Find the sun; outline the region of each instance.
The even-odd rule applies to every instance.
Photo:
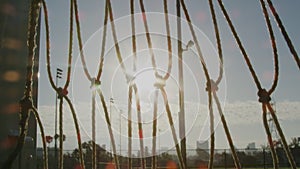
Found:
[[[155,72],[152,67],[148,67],[148,68],[141,69],[141,70],[134,74],[134,77],[135,83],[137,86],[141,100],[144,101],[150,101],[152,97],[153,92],[158,89],[155,86],[155,82],[156,84],[157,80],[155,76]]]

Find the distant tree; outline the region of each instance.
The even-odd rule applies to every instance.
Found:
[[[205,150],[198,148],[197,147],[196,152],[198,156],[198,158],[200,158],[202,160],[207,161],[209,159],[209,155]]]
[[[289,145],[290,148],[299,148],[300,146],[300,140],[298,138],[294,137],[291,139],[291,141]]]

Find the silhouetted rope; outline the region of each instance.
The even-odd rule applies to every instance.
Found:
[[[291,166],[291,168],[296,169],[297,169],[296,163],[295,162],[288,145],[283,132],[281,128],[278,120],[274,110],[269,102],[265,104],[267,105],[266,106],[270,112],[271,115],[274,123],[277,129],[279,135],[281,139],[283,146],[283,147],[288,158],[289,162]]]
[[[102,41],[100,59],[98,60],[100,60],[98,72],[96,79],[92,79],[94,80],[91,87],[96,87],[92,92],[92,133],[92,167],[93,169],[97,169],[97,158],[96,139],[96,124],[95,107],[96,101],[95,97],[96,91],[94,90],[101,90],[96,86],[92,86],[95,85],[100,85],[100,80],[101,77],[104,64],[104,57],[106,41],[107,27],[108,15],[107,0],[105,3],[105,10],[103,28],[102,37]],[[95,84],[98,82],[99,84]]]
[[[143,0],[140,0],[140,7],[142,12],[143,18],[144,27],[146,32],[146,36],[149,52],[151,57],[152,65],[153,68],[155,72],[155,76],[158,78],[160,78],[166,80],[169,78],[172,67],[172,50],[170,33],[170,29],[168,15],[168,10],[167,1],[164,1],[164,8],[166,27],[167,36],[168,46],[168,53],[169,57],[168,58],[168,68],[166,74],[163,76],[158,74],[157,66],[154,53],[153,48],[152,42],[148,25],[146,13],[144,5]]]
[[[43,147],[43,161],[44,169],[48,169],[48,152],[47,147],[46,138],[43,125],[38,112],[36,108],[34,107],[33,106],[32,110],[36,119],[38,123],[38,125],[40,129],[42,141]]]
[[[73,57],[72,53],[73,41],[73,0],[70,0],[70,22],[69,26],[70,24],[69,37],[69,41],[68,58],[68,62],[67,77],[64,88],[67,89],[69,85],[70,81],[71,73],[72,57]]]
[[[263,89],[262,88],[259,81],[254,69],[252,66],[251,62],[246,52],[245,48],[244,48],[240,39],[237,33],[229,16],[222,2],[222,0],[218,0],[219,4],[220,7],[227,21],[235,39],[244,57],[244,59],[248,67],[256,85],[259,90]]]
[[[294,61],[295,60],[297,64],[299,69],[300,69],[300,60],[298,55],[293,45],[292,41],[291,41],[287,32],[285,29],[285,28],[275,8],[273,5],[272,1],[271,0],[267,0],[267,2],[272,13],[278,25],[278,26],[280,29],[290,50],[290,51],[294,57]]]
[[[213,93],[214,99],[216,103],[220,117],[221,117],[221,121],[223,125],[224,130],[227,137],[228,142],[231,150],[233,159],[235,164],[235,166],[237,169],[241,169],[242,168],[238,157],[234,146],[232,138],[230,134],[230,133],[225,117],[223,113],[221,105],[217,95],[216,91],[211,92]]]
[[[107,5],[109,13],[110,22],[111,26],[113,39],[115,44],[116,54],[117,54],[117,58],[122,69],[123,73],[125,73],[126,79],[128,81],[132,80],[130,79],[129,79],[128,75],[126,73],[126,68],[123,61],[121,54],[120,48],[118,42],[116,31],[114,20],[113,13],[110,0],[106,0],[109,1],[106,3],[108,3]]]
[[[172,46],[170,32],[170,27],[169,18],[168,5],[167,0],[164,0],[164,12],[166,27],[167,38],[168,52],[168,66],[167,71],[163,79],[167,80],[170,76],[170,74],[172,67]]]
[[[265,128],[266,136],[267,134],[268,143],[270,147],[273,163],[273,165],[274,169],[278,169],[279,167],[278,157],[275,149],[273,141],[271,132],[268,124],[267,113],[267,109],[265,105],[262,105],[263,114],[262,114],[263,119],[263,123]]]
[[[165,75],[163,76],[158,73],[155,56],[154,53],[149,29],[147,19],[146,13],[144,5],[143,0],[140,0],[140,7],[142,12],[143,18],[144,27],[146,32],[146,36],[149,52],[151,57],[152,65],[153,70],[154,68],[156,79],[160,81],[155,84],[155,86],[159,89],[160,89],[165,100],[167,114],[169,119],[169,124],[172,130],[172,134],[174,143],[176,148],[176,150],[180,165],[180,168],[185,168],[180,148],[178,142],[176,133],[175,129],[173,125],[173,121],[170,108],[167,101],[168,99],[165,94],[164,88],[166,80],[170,77],[170,75],[172,67],[172,47],[170,35],[170,29],[168,15],[168,9],[167,0],[164,0],[164,9],[166,28],[167,35],[168,49],[168,69]],[[153,151],[156,146],[155,143],[157,142],[153,141],[153,145],[152,150]],[[156,120],[153,126],[153,130],[156,130]],[[155,115],[157,112],[157,110],[153,110],[154,117],[155,119]],[[154,102],[157,104],[157,97],[155,97],[156,101]],[[157,133],[153,131],[154,133],[153,132],[154,136]],[[153,137],[154,140],[157,137]],[[158,105],[153,105],[155,107]],[[152,166],[153,168],[153,164],[152,162]]]
[[[104,60],[105,48],[106,43],[107,29],[108,16],[108,12],[107,1],[105,3],[105,13],[103,26],[102,39],[101,51],[100,58],[99,69],[98,74],[96,80],[100,80],[100,76],[101,77],[104,64]]]
[[[262,88],[251,63],[247,54],[242,44],[230,18],[222,2],[222,0],[218,0],[219,4],[220,7],[223,13],[237,43],[243,55],[249,69],[254,80],[258,90],[259,102],[261,102],[263,107],[263,109],[267,108],[272,116],[276,125],[277,131],[280,132],[280,136],[283,143],[283,146],[289,161],[293,169],[296,169],[296,165],[292,155],[288,146],[286,142],[286,140],[279,123],[277,119],[277,117],[273,109],[270,104],[271,98],[270,96],[275,89],[277,84],[278,78],[278,73],[279,69],[278,65],[278,61],[277,48],[273,49],[276,45],[275,40],[271,26],[264,3],[261,0],[261,5],[263,10],[268,29],[272,43],[273,50],[274,54],[274,62],[275,68],[274,75],[273,84],[270,90],[268,92],[267,90]],[[276,159],[272,159],[275,165],[276,163],[274,161]],[[265,127],[266,131],[269,129]],[[269,137],[268,140],[270,139]]]
[[[143,133],[142,120],[141,111],[140,98],[139,100],[138,90],[136,84],[132,81],[135,80],[131,78],[129,74],[127,74],[126,68],[123,61],[120,49],[118,42],[115,25],[114,22],[113,13],[111,5],[110,0],[108,0],[108,4],[110,20],[112,30],[113,40],[114,40],[117,57],[118,60],[126,79],[128,84],[132,87],[135,93],[137,113],[138,123],[138,130],[140,145],[140,151],[142,155],[141,162],[142,169],[143,168],[145,168],[146,164],[144,156],[144,150]]]
[[[211,144],[210,145],[210,152],[209,169],[213,168],[212,167],[213,162],[215,145],[214,144],[214,122],[213,124],[214,118],[212,106],[212,94],[210,88],[211,84],[210,80],[210,76],[204,59],[203,56],[198,40],[196,35],[191,21],[190,16],[186,7],[184,0],[181,0],[181,5],[185,15],[187,22],[188,20],[188,25],[194,42],[195,42],[196,49],[204,72],[208,89],[207,91],[208,93],[208,104],[210,119]]]
[[[127,165],[128,163],[128,168],[132,168],[132,107],[131,109],[132,101],[132,95],[133,93],[132,86],[129,86],[128,93],[128,132],[128,158]],[[134,4],[134,0],[130,0],[130,5],[131,21],[132,39],[132,43],[133,61],[133,70],[135,73],[137,68],[136,64],[137,60],[136,51],[136,37],[135,24],[135,20],[134,13],[135,15]]]
[[[64,95],[63,96],[63,97],[67,102],[71,111],[73,119],[76,132],[77,136],[77,140],[79,151],[79,158],[81,166],[82,169],[85,169],[85,167],[83,155],[81,136],[80,131],[79,124],[75,110],[71,101],[68,96]]]
[[[273,92],[274,92],[276,88],[278,83],[279,71],[278,55],[276,42],[274,34],[271,23],[269,17],[268,12],[265,5],[264,0],[260,0],[260,2],[263,12],[267,26],[269,33],[270,38],[273,51],[274,65],[274,72],[273,83],[270,90],[268,92],[270,96]]]
[[[219,31],[218,26],[218,24],[213,3],[213,1],[211,0],[209,0],[209,5],[212,17],[213,25],[214,25],[214,29],[216,40],[218,52],[219,60],[219,74],[217,79],[215,83],[217,84],[215,85],[219,85],[220,81],[221,82],[223,75],[223,56],[221,40]]]
[[[60,97],[59,108],[59,163],[58,167],[59,169],[63,169],[63,159],[64,161],[63,156],[63,99],[64,98]]]
[[[86,65],[85,60],[82,43],[80,29],[80,23],[78,13],[77,4],[76,0],[75,1],[74,3],[75,7],[75,11],[77,28],[77,32],[79,45],[81,57],[82,62],[86,76],[91,82],[92,84],[91,88],[95,87],[99,96],[100,97],[106,118],[106,123],[108,124],[108,128],[110,137],[112,143],[114,158],[115,163],[115,167],[118,169],[120,168],[118,158],[116,152],[114,136],[111,127],[111,123],[109,118],[105,101],[101,90],[99,86],[100,86],[101,82],[100,81],[101,76],[103,67],[104,57],[106,37],[107,28],[106,28],[108,16],[108,12],[110,8],[108,4],[111,2],[107,1],[106,0],[105,9],[104,27],[103,31],[102,48],[100,58],[99,70],[98,73],[97,78],[91,78],[90,73],[89,73]],[[96,149],[92,150],[95,151],[95,150]]]
[[[217,95],[218,86],[222,79],[223,75],[223,55],[221,43],[220,35],[218,27],[217,19],[215,13],[214,5],[212,0],[209,0],[209,4],[213,22],[215,33],[217,43],[219,60],[219,74],[217,79],[215,83],[212,79],[211,82],[212,87],[211,87],[214,99],[216,103],[220,117],[221,117],[221,122],[222,122],[225,133],[230,147],[235,166],[237,169],[241,169],[241,165],[234,146],[233,142],[227,123],[224,115],[222,111],[222,108]]]
[[[158,102],[158,98],[159,90],[156,90],[155,93],[154,97],[153,110],[153,122],[152,129],[153,127],[152,132],[152,169],[156,169],[157,168],[157,164],[156,149],[157,130],[157,112]]]
[[[134,60],[133,61],[133,71],[135,72],[137,68],[136,67],[137,58],[136,53],[136,37],[135,33],[136,35],[135,26],[135,20],[134,16],[135,12],[134,7],[134,0],[130,0],[130,7],[131,17],[131,21],[132,37],[132,47]]]
[[[167,116],[169,121],[169,123],[171,130],[173,139],[175,144],[177,155],[180,161],[179,162],[180,167],[181,169],[185,169],[186,168],[183,162],[183,160],[181,154],[180,147],[178,143],[179,143],[176,135],[176,131],[175,129],[173,120],[172,115],[168,101],[167,93],[166,92],[163,86],[158,88],[160,89],[160,90],[164,100],[166,112],[167,112]]]
[[[97,169],[97,158],[96,141],[96,114],[95,116],[96,111],[95,109],[96,101],[95,94],[96,96],[96,91],[94,91],[96,90],[92,91],[92,115],[91,119],[92,123],[92,169]]]
[[[78,9],[77,0],[74,0],[74,6],[76,22],[77,32],[77,37],[79,46],[80,54],[81,61],[83,66],[84,72],[86,76],[91,82],[92,78],[87,68],[85,58],[83,49],[83,45],[82,41],[81,32],[79,16]]]
[[[140,99],[138,93],[138,89],[136,85],[135,84],[133,85],[132,86],[135,92],[136,107],[137,111],[138,127],[138,134],[140,142],[140,152],[142,156],[141,161],[141,165],[142,169],[145,169],[146,167],[146,160],[144,156],[145,155],[144,150],[144,143],[143,138],[144,140],[143,134],[144,136],[143,132],[144,133],[143,129],[142,125],[143,127],[142,121],[141,108]]]
[[[269,95],[274,92],[278,83],[279,69],[278,60],[278,56],[275,38],[271,24],[264,0],[260,0],[260,2],[265,19],[269,33],[269,34],[271,41],[273,51],[274,59],[274,78],[272,86],[268,93],[269,93]],[[263,112],[263,121],[269,144],[271,151],[274,169],[278,169],[279,167],[277,154],[273,143],[273,139],[267,121],[267,113],[266,106],[264,105],[262,106]]]
[[[97,92],[99,96],[100,97],[104,112],[107,125],[108,125],[108,129],[112,145],[112,147],[114,154],[113,153],[114,157],[114,160],[116,169],[120,169],[120,166],[118,158],[116,152],[116,148],[115,141],[113,135],[112,127],[111,126],[111,122],[109,116],[109,115],[106,104],[105,99],[103,95],[101,90],[97,90]]]
[[[132,121],[131,123],[132,119],[132,107],[131,109],[132,101],[132,95],[133,91],[132,90],[132,86],[129,86],[128,93],[128,106],[127,104],[128,108],[128,160],[127,165],[128,163],[128,168],[132,168]]]
[[[33,104],[32,97],[32,88],[33,74],[35,55],[35,50],[37,46],[36,43],[37,32],[38,22],[40,11],[40,1],[36,0],[32,0],[30,5],[29,14],[28,31],[27,39],[28,45],[27,43],[28,54],[27,58],[26,79],[24,94],[23,98],[19,101],[20,108],[19,117],[20,115],[19,123],[20,127],[19,128],[19,135],[17,144],[15,148],[12,153],[8,157],[8,158],[1,167],[3,169],[10,169],[17,156],[20,154],[24,145],[27,134],[28,128],[28,123],[30,116],[30,112],[33,112],[38,122],[39,127],[40,127],[43,145],[43,149],[44,169],[48,169],[48,157],[46,144],[43,125],[40,119],[37,111]]]
[[[43,5],[44,13],[44,17],[46,33],[46,54],[47,60],[46,58],[47,66],[47,72],[49,81],[52,87],[57,93],[61,101],[60,110],[60,114],[62,114],[63,109],[62,111],[63,99],[65,99],[66,100],[71,110],[77,135],[77,139],[79,150],[81,168],[83,169],[85,168],[82,149],[80,132],[79,125],[77,120],[77,116],[74,109],[72,104],[67,95],[68,93],[67,87],[68,87],[70,81],[71,65],[70,63],[68,66],[68,77],[64,88],[59,88],[54,84],[51,72],[50,55],[50,35],[48,17],[48,13],[45,1],[42,1]],[[60,151],[64,151],[63,150],[63,144],[62,139],[63,135],[62,127],[64,126],[60,126]],[[60,152],[59,168],[63,168],[63,156],[62,152]],[[70,7],[71,17],[69,18],[72,18],[73,9],[72,4],[73,4],[75,8],[75,4],[77,3],[72,0],[71,1]],[[69,57],[68,62],[71,63],[72,61],[72,53],[73,52],[69,51]],[[72,31],[72,25],[70,25],[70,36],[71,36],[73,36]],[[72,42],[69,42],[69,50],[73,49],[72,48]],[[59,121],[62,121],[62,115],[60,115]],[[77,6],[75,10],[75,11],[76,16],[79,16],[76,14],[77,12]],[[71,22],[70,20],[70,24],[73,24],[72,20]],[[69,39],[70,40],[74,40],[70,37]],[[62,122],[60,122],[60,125],[62,125]]]
[[[58,89],[53,80],[53,78],[51,72],[51,63],[50,56],[51,58],[50,51],[51,53],[50,48],[50,34],[49,25],[48,16],[48,12],[45,0],[42,1],[42,2],[44,14],[44,19],[46,35],[46,58],[47,72],[48,78],[51,86],[57,93],[58,91]]]
[[[185,167],[187,167],[187,163],[186,142],[186,131],[185,122],[186,124],[185,117],[185,107],[184,98],[184,86],[183,59],[183,53],[184,51],[182,47],[182,28],[181,9],[180,0],[176,0],[176,12],[177,20],[176,18],[177,32],[177,45],[178,65],[178,72],[179,92],[178,90],[179,98],[179,134],[181,151],[182,156]],[[185,50],[189,50],[187,45]]]

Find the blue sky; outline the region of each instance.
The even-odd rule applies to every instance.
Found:
[[[262,123],[260,106],[257,101],[257,90],[248,69],[216,2],[215,4],[222,40],[224,55],[224,65],[225,75],[220,87],[219,93],[224,107],[225,113],[237,147],[243,148],[250,142],[256,142],[258,146],[267,142]],[[273,73],[273,62],[272,49],[269,43],[269,37],[261,10],[259,1],[247,1],[231,0],[224,3],[240,36],[263,86],[268,89],[271,85]],[[300,83],[299,69],[292,57],[283,38],[272,16],[271,19],[276,38],[279,54],[280,68],[279,85],[272,96],[276,103],[277,113],[288,140],[292,137],[300,136],[298,123],[300,119],[300,100],[298,87]],[[184,56],[186,107],[189,135],[187,137],[189,147],[195,147],[197,139],[206,139],[205,134],[200,136],[207,114],[205,108],[206,100],[204,76],[194,46],[189,51],[185,52]],[[79,7],[83,40],[85,44],[85,51],[89,71],[95,74],[98,62],[102,27],[104,10],[104,2],[93,0],[78,2]],[[69,17],[69,2],[54,0],[48,2],[51,35],[51,59],[52,73],[54,76],[57,66],[66,72],[67,64]],[[186,2],[194,25],[197,29],[197,34],[212,78],[216,78],[218,71],[218,60],[215,49],[215,41],[211,18],[207,1],[190,0]],[[78,42],[74,40],[74,55],[71,87],[69,96],[73,99],[80,120],[85,139],[89,139],[90,131],[90,115],[91,95],[88,80],[84,77],[81,63],[78,57]],[[116,101],[112,111],[117,113],[123,111],[122,117],[126,118],[127,90],[126,81],[118,66],[114,51],[107,47],[102,84],[102,88],[107,101],[113,96]],[[46,134],[53,135],[54,105],[55,95],[50,86],[46,72],[45,53],[45,39],[44,26],[42,26],[41,35],[39,97],[39,110],[45,124]],[[120,44],[122,53],[126,59],[125,63],[129,69],[131,65],[131,40],[126,38],[130,34],[129,1],[119,0],[111,0],[115,19],[120,19],[116,22],[119,40],[124,39]],[[300,44],[300,25],[298,21],[300,1],[295,0],[284,1],[274,0],[274,4],[298,52]],[[163,8],[161,0],[145,1],[146,12],[156,12],[149,15],[150,31],[160,34],[164,34],[165,28],[163,21]],[[152,85],[150,71],[137,77],[142,94],[144,89],[145,94],[143,112],[151,111]],[[167,83],[167,91],[170,97],[174,118],[178,111],[176,90],[177,78],[177,62],[175,58],[173,62],[172,77]],[[140,71],[150,66],[146,49],[146,39],[140,35],[138,46],[141,50],[138,63]],[[166,47],[164,36],[158,35],[152,36],[157,55],[164,56]],[[223,133],[222,125],[216,119],[217,147],[222,148],[227,147],[227,143]],[[115,132],[122,135],[122,144],[126,145],[126,133],[125,128],[121,133],[118,129],[117,114],[115,118]],[[70,120],[66,120],[66,129],[72,139],[75,135]],[[183,28],[184,44],[191,38],[190,33],[185,24]],[[161,57],[157,60],[160,69],[166,70],[166,57]],[[175,15],[175,0],[170,0],[169,7],[170,14]],[[172,34],[175,39],[176,31],[174,17],[170,17]],[[167,131],[161,136],[161,140],[167,140],[168,136],[167,127],[162,125],[161,128]],[[98,112],[99,124],[103,123],[101,106],[99,105]],[[108,144],[108,140],[98,137],[99,144]],[[107,135],[106,125],[98,130],[103,132],[103,138]],[[108,45],[112,46],[111,34],[108,30]],[[137,30],[144,34],[142,25],[137,25]],[[136,2],[136,12],[140,12],[138,0]],[[65,105],[67,119],[70,113]],[[160,143],[164,146],[168,146],[168,141]],[[148,114],[142,114],[147,118],[152,119]],[[177,44],[173,42],[174,52]],[[58,84],[63,85],[64,79]],[[125,120],[121,125],[126,126]],[[77,145],[70,141],[70,145]],[[161,119],[164,122],[163,115]]]

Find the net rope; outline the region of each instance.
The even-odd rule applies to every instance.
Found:
[[[275,39],[266,9],[263,1],[260,1],[267,25],[271,40],[272,44],[274,60],[274,67],[275,67],[273,83],[271,89],[267,90],[262,88],[259,80],[251,63],[248,55],[240,39],[230,18],[224,5],[223,4],[222,0],[218,0],[218,3],[228,24],[235,39],[241,51],[245,61],[250,71],[258,90],[258,94],[259,100],[262,104],[263,114],[263,119],[265,119],[266,114],[266,110],[270,110],[269,111],[274,121],[277,130],[282,141],[283,146],[289,162],[292,168],[295,169],[297,168],[294,160],[290,150],[287,144],[284,134],[278,121],[277,116],[275,112],[270,103],[271,99],[270,95],[273,93],[277,85],[279,71],[278,58]],[[270,142],[271,140],[272,142],[272,136],[271,138],[269,130],[266,126],[265,120],[263,120],[264,122],[265,129],[267,133],[270,146],[274,143]],[[274,168],[278,167],[278,165],[276,161],[276,155],[274,151],[274,149],[271,150],[272,153]]]
[[[127,163],[129,168],[133,168],[131,155],[132,153],[132,109],[133,93],[135,96],[135,106],[137,110],[138,130],[141,156],[141,168],[146,168],[146,162],[143,137],[143,128],[140,99],[137,85],[134,80],[134,76],[129,74],[124,63],[119,44],[117,34],[113,13],[113,9],[110,0],[105,0],[105,6],[103,26],[101,50],[97,75],[94,79],[89,72],[86,62],[81,34],[80,21],[77,0],[70,0],[69,36],[67,77],[63,88],[55,85],[51,71],[50,36],[50,30],[48,12],[45,0],[31,0],[28,27],[28,48],[26,80],[24,94],[20,101],[20,131],[17,144],[15,149],[10,155],[2,167],[4,169],[11,168],[14,161],[22,149],[24,144],[28,129],[28,122],[31,111],[34,115],[40,128],[43,146],[43,165],[44,169],[48,169],[48,155],[44,129],[39,114],[32,101],[32,90],[34,63],[38,22],[41,5],[44,13],[44,20],[46,36],[46,55],[47,73],[50,85],[57,94],[59,99],[59,163],[58,168],[62,169],[64,165],[63,158],[63,118],[64,112],[63,107],[65,101],[71,111],[77,137],[77,141],[79,152],[80,168],[85,169],[80,130],[77,115],[73,104],[68,95],[68,88],[71,82],[73,39],[73,28],[75,19],[77,38],[81,61],[85,75],[91,83],[92,95],[91,117],[92,123],[92,168],[97,169],[96,135],[96,95],[98,94],[102,105],[113,151],[115,168],[119,169],[121,168],[116,151],[116,144],[107,107],[107,103],[101,89],[101,77],[103,72],[108,20],[109,17],[112,31],[112,35],[115,46],[116,55],[118,62],[127,81],[128,89],[128,153],[129,157]],[[278,55],[275,37],[266,4],[264,0],[260,0],[261,9],[266,23],[273,52],[274,70],[273,81],[269,90],[263,88],[252,64],[246,50],[222,1],[218,0],[219,6],[226,20],[236,42],[241,52],[255,84],[257,88],[259,100],[262,106],[262,118],[270,147],[272,156],[274,169],[279,169],[278,159],[269,127],[267,123],[267,112],[269,111],[271,115],[282,142],[284,150],[290,164],[293,169],[297,168],[274,109],[270,103],[271,99],[271,95],[276,89],[279,78],[279,66]],[[171,33],[169,18],[168,4],[167,0],[163,1],[166,30],[167,35],[168,61],[167,71],[163,76],[159,73],[153,48],[151,36],[147,19],[147,15],[143,0],[139,0],[140,7],[143,17],[143,21],[148,48],[155,77],[157,81],[154,85],[156,89],[154,97],[153,106],[152,143],[152,169],[157,168],[156,150],[157,128],[157,109],[159,92],[162,95],[166,113],[171,130],[173,139],[175,146],[180,168],[183,169],[187,168],[182,152],[186,150],[179,147],[178,141],[168,97],[165,87],[166,83],[170,76],[172,68],[172,45],[170,33]],[[180,6],[182,8],[190,30],[205,77],[207,86],[208,107],[209,111],[211,140],[210,145],[209,169],[213,169],[215,143],[214,128],[213,100],[215,101],[232,154],[236,168],[242,168],[235,150],[232,138],[217,94],[218,86],[221,82],[223,77],[223,56],[221,39],[214,7],[212,0],[208,0],[213,23],[219,59],[219,74],[215,81],[210,79],[210,75],[207,67],[187,8],[184,0],[180,0]],[[300,70],[300,63],[298,55],[274,6],[271,0],[266,0],[269,6],[271,12]],[[131,27],[132,31],[133,72],[137,71],[137,58],[136,54],[137,48],[136,41],[134,0],[130,0]]]
[[[71,64],[68,65],[68,74],[64,88],[59,87],[54,84],[54,82],[51,71],[51,66],[50,59],[51,61],[50,46],[50,35],[47,6],[45,1],[42,1],[43,5],[44,13],[44,18],[46,33],[46,50],[47,70],[48,78],[52,88],[55,90],[60,100],[59,107],[59,135],[60,133],[59,142],[59,148],[60,146],[59,155],[59,161],[58,168],[62,169],[63,167],[63,101],[65,100],[67,103],[69,108],[70,108],[76,132],[79,151],[79,155],[81,168],[85,168],[83,156],[83,155],[80,130],[77,115],[74,108],[73,104],[69,98],[68,95],[68,91],[67,89],[70,81],[71,71]],[[69,50],[68,63],[72,63],[72,39],[73,33],[72,29],[73,23],[73,5],[75,9],[75,15],[76,13],[76,2],[72,0],[70,2],[70,25]]]
[[[211,80],[211,89],[215,103],[216,103],[219,114],[220,115],[222,124],[231,150],[235,166],[237,169],[241,169],[242,168],[240,162],[240,161],[237,155],[234,145],[228,126],[218,97],[217,93],[218,89],[218,85],[219,85],[223,77],[223,56],[222,47],[219,29],[214,7],[213,1],[211,0],[209,0],[209,5],[211,13],[213,23],[217,46],[219,59],[219,74],[216,81]],[[211,166],[213,162],[210,162]]]
[[[99,66],[99,70],[96,78],[92,78],[87,68],[87,67],[84,54],[84,52],[82,43],[81,32],[78,9],[77,5],[77,1],[75,0],[76,3],[75,8],[76,19],[77,31],[77,38],[78,40],[81,59],[82,65],[83,65],[85,74],[88,79],[91,83],[91,87],[93,91],[92,96],[92,102],[93,102],[92,109],[92,117],[95,117],[95,111],[94,107],[96,102],[93,101],[95,98],[95,93],[97,93],[100,98],[105,117],[105,120],[107,125],[110,138],[111,141],[115,167],[118,169],[120,168],[119,162],[116,149],[116,145],[114,136],[111,124],[111,119],[110,119],[107,107],[103,93],[100,86],[101,85],[101,81],[100,81],[104,64],[104,58],[106,39],[107,28],[108,16],[111,13],[110,2],[109,0],[106,0],[105,5],[105,12],[104,25],[102,42],[100,60]],[[93,159],[92,166],[96,168],[97,164],[96,163],[96,157],[94,157],[96,154],[96,147],[95,140],[96,136],[95,131],[95,122],[96,121],[92,120],[92,128],[93,134],[92,132],[93,146]]]
[[[207,85],[207,89],[208,101],[208,106],[210,122],[210,149],[209,164],[208,168],[210,169],[213,167],[214,155],[215,145],[214,126],[214,117],[212,105],[212,94],[211,89],[210,91],[211,85],[210,76],[200,47],[197,37],[194,30],[190,16],[184,0],[181,0],[180,3],[184,13],[186,19],[188,23],[189,28],[192,36],[193,41],[194,41],[199,59],[203,69]]]
[[[167,71],[164,76],[159,74],[157,67],[155,56],[153,49],[152,40],[151,41],[150,31],[148,25],[147,16],[143,0],[140,0],[140,6],[143,17],[144,29],[145,29],[147,42],[150,56],[151,56],[152,67],[155,73],[156,81],[157,81],[154,85],[161,93],[164,99],[165,107],[165,111],[166,109],[168,119],[172,134],[172,137],[175,145],[177,156],[179,160],[179,162],[180,168],[184,169],[185,167],[182,156],[176,132],[170,107],[168,101],[167,93],[166,92],[164,88],[166,83],[166,82],[170,76],[171,71],[172,67],[172,47],[170,35],[170,29],[168,15],[168,5],[166,0],[163,1],[164,11],[165,16],[166,28],[168,47],[168,66]],[[153,118],[157,119],[156,118],[157,114],[157,104],[158,94],[156,90],[155,94],[154,103]],[[156,139],[157,121],[155,120],[153,124],[153,139]],[[154,152],[156,147],[155,143],[157,142],[153,141],[152,150],[152,152]],[[152,167],[154,167],[155,164],[152,164]]]
[[[40,11],[40,2],[37,0],[32,0],[30,4],[29,15],[28,28],[28,32],[27,36],[28,40],[27,49],[28,50],[27,61],[26,73],[25,84],[24,94],[19,103],[20,108],[19,117],[19,135],[17,140],[17,144],[12,152],[8,157],[1,167],[3,169],[8,169],[12,167],[13,163],[22,150],[24,145],[28,130],[29,130],[28,125],[30,114],[32,111],[38,123],[40,129],[43,147],[43,165],[44,169],[48,169],[48,156],[45,133],[44,132],[44,128],[38,112],[35,106],[33,105],[32,94],[33,79],[35,60],[37,43],[37,30]]]
[[[290,50],[291,54],[292,54],[297,65],[300,70],[300,60],[296,50],[295,49],[293,44],[283,24],[280,18],[278,13],[277,13],[276,9],[273,4],[272,1],[273,0],[267,0],[267,2],[272,13],[274,17],[274,18],[276,21],[280,30],[281,30],[283,36]]]

